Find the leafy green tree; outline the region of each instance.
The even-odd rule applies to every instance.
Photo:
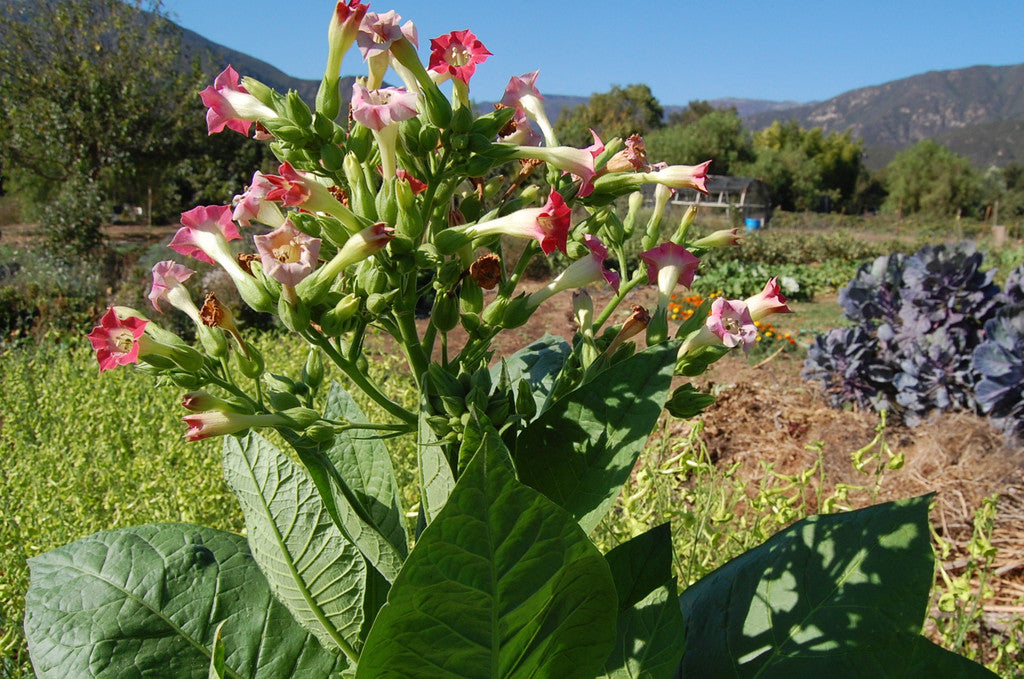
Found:
[[[864,171],[862,159],[863,152],[860,140],[853,140],[849,131],[824,133],[820,128],[802,129],[794,119],[784,123],[777,121],[767,128],[755,134],[753,141],[755,161],[738,169],[738,173],[759,177],[768,184],[778,205],[787,210],[829,209],[846,211],[853,209],[857,193],[858,180]]]
[[[889,194],[885,204],[886,210],[900,214],[924,213],[935,215],[950,215],[959,211],[970,212],[977,206],[981,190],[979,173],[972,167],[968,159],[951,151],[932,140],[923,140],[897,155],[887,167],[887,186]]]
[[[711,110],[688,125],[672,125],[655,130],[645,137],[649,159],[676,164],[695,164],[712,158],[711,174],[729,175],[737,164],[751,162],[754,157],[751,139],[735,109]]]
[[[593,141],[588,130],[593,129],[603,138],[619,137],[625,138],[634,133],[644,134],[662,125],[664,110],[647,85],[643,84],[631,84],[624,88],[616,85],[607,93],[594,93],[586,104],[562,111],[555,125],[556,133],[562,143],[585,146]]]
[[[730,111],[738,115],[737,109],[733,106],[729,107],[716,108],[706,100],[691,100],[686,108],[681,111],[671,113],[668,117],[668,126],[681,125],[689,125],[695,123],[704,117],[717,111]]]
[[[203,79],[197,68],[189,69],[181,57],[180,29],[162,17],[160,0],[38,0],[34,2],[10,2],[0,9],[0,109],[6,122],[0,143],[0,162],[14,187],[37,203],[67,199],[67,186],[89,186],[101,191],[104,201],[89,201],[102,216],[108,213],[111,202],[145,203],[150,188],[159,187],[203,122],[197,92]],[[63,218],[58,240],[74,235],[83,247],[94,243],[98,236],[97,215],[84,215],[79,226]]]

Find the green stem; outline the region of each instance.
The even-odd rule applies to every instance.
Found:
[[[323,349],[331,359],[366,395],[392,415],[403,422],[414,425],[418,420],[417,415],[409,411],[388,397],[366,376],[359,370],[354,361],[350,361],[342,355],[330,342],[325,336],[312,337],[315,344]]]
[[[638,271],[630,280],[621,284],[618,293],[609,302],[595,320],[593,326],[595,330],[599,329],[608,319],[618,306],[626,295],[634,288],[641,283],[644,277]]]

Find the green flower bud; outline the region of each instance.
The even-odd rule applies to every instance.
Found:
[[[509,305],[509,300],[504,297],[498,297],[488,305],[483,311],[481,317],[484,323],[493,326],[501,326],[506,312]]]
[[[483,292],[479,285],[469,277],[463,281],[460,293],[461,310],[465,313],[478,314],[483,310]]]
[[[450,291],[437,292],[431,312],[431,321],[440,332],[446,333],[453,329],[459,322],[459,303],[454,294]]]
[[[337,78],[328,78],[326,75],[322,80],[317,93],[316,98],[315,105],[317,113],[327,120],[332,121],[336,119],[340,111],[340,100],[339,83]]]
[[[301,403],[297,397],[291,393],[274,391],[266,392],[267,400],[273,409],[277,411],[282,411],[294,408],[300,407]]]
[[[313,409],[302,407],[293,407],[279,412],[287,417],[298,427],[304,428],[312,425],[320,420],[320,413]]]
[[[315,348],[310,348],[302,373],[302,380],[314,390],[318,389],[322,383],[325,373],[325,369],[322,354],[320,350]]]
[[[307,105],[295,91],[290,91],[285,98],[286,109],[288,116],[298,128],[308,128],[312,123],[312,113]]]
[[[428,153],[435,150],[440,139],[440,131],[435,127],[428,125],[424,125],[419,133],[419,143],[422,150]]]
[[[334,143],[328,142],[321,147],[320,152],[320,158],[323,166],[327,171],[335,172],[343,168],[344,155],[340,147]]]

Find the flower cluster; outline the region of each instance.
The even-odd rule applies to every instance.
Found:
[[[332,362],[395,419],[396,432],[410,429],[418,419],[372,381],[360,356],[367,330],[379,329],[400,344],[420,389],[444,392],[444,380],[429,370],[439,341],[446,373],[471,375],[486,369],[493,338],[504,329],[523,325],[540,305],[564,292],[607,284],[616,296],[601,313],[591,312],[579,330],[589,348],[581,361],[581,375],[607,367],[596,339],[629,289],[643,283],[658,285],[656,309],[634,308],[616,333],[609,356],[645,329],[648,345],[667,341],[672,294],[691,285],[705,249],[735,244],[731,237],[686,241],[693,214],[688,213],[672,238],[660,243],[661,221],[670,192],[683,187],[706,191],[708,162],[690,166],[650,163],[642,137],[604,140],[592,131],[592,144],[582,149],[560,143],[547,116],[536,72],[510,78],[496,111],[478,116],[470,109],[469,87],[491,53],[473,32],[459,29],[430,40],[429,63],[419,61],[417,27],[391,11],[380,13],[355,0],[337,2],[328,31],[329,57],[314,107],[293,93],[282,95],[228,67],[201,94],[210,135],[231,130],[270,144],[280,163],[275,173],[255,172],[250,183],[230,204],[199,206],[184,213],[169,247],[181,256],[224,271],[252,310],[277,315],[281,324],[307,341],[316,360]],[[170,259],[155,266],[149,298],[157,314],[181,311],[195,324],[199,347],[193,348],[136,310],[110,311],[90,336],[102,370],[137,362],[187,388],[187,438],[194,440],[262,426],[324,436],[356,424],[326,419],[308,409],[319,381],[309,376],[288,382],[266,371],[263,359],[235,324],[236,312],[208,294],[197,304],[189,287],[193,270]],[[768,301],[719,302],[699,334],[686,340],[683,348],[711,343],[748,348]],[[645,251],[636,270],[626,269],[623,245],[639,227],[640,187],[649,182],[657,187],[654,213],[642,233]],[[558,250],[572,261],[548,283],[528,294],[520,288],[529,260]],[[341,111],[340,74],[344,58],[356,46],[367,73],[351,86],[349,111]],[[620,222],[609,206],[616,197],[629,195],[630,215]],[[469,339],[451,356],[446,335],[460,325]],[[440,436],[458,435],[459,423],[429,420]],[[416,308],[433,304],[426,327],[415,323]],[[515,418],[515,409],[495,408],[495,418]],[[526,248],[503,248],[508,239],[518,239]],[[389,70],[401,86],[383,86]],[[443,397],[430,415],[442,416]],[[450,81],[451,97],[439,88]]]

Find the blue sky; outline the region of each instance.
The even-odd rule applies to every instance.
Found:
[[[370,4],[373,11],[396,10],[404,20],[412,19],[419,29],[421,54],[427,59],[430,38],[455,30],[470,28],[493,54],[471,81],[471,96],[482,101],[499,98],[509,77],[540,69],[538,85],[542,93],[588,96],[619,84],[647,83],[662,104],[686,104],[689,100],[734,97],[802,101],[824,100],[849,90],[933,70],[1024,63],[1024,1],[877,0],[775,0],[646,2],[641,0],[562,0],[558,2],[484,2],[477,0],[387,0]],[[216,42],[253,55],[296,77],[320,79],[326,54],[326,26],[335,2],[324,0],[165,0],[164,7],[174,20]],[[343,74],[363,74],[363,66],[355,50],[343,62]]]

